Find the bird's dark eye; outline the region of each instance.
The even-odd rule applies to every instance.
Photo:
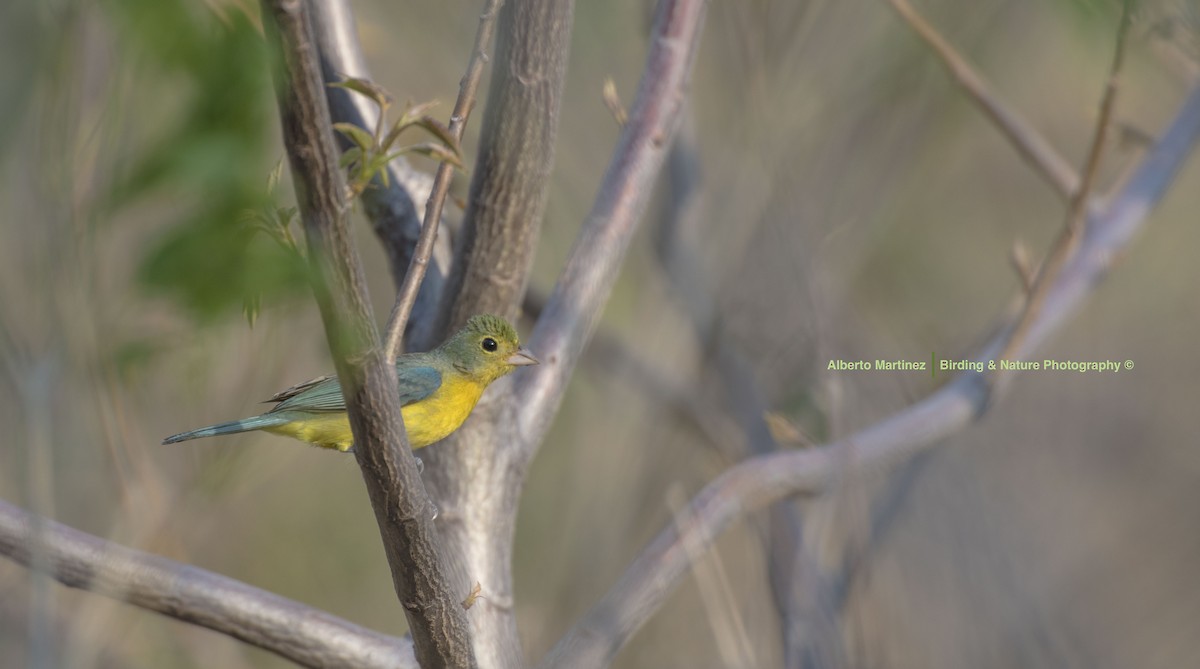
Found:
[[[495,352],[498,348],[498,344],[496,340],[490,337],[487,337],[482,340],[481,345],[483,349],[488,352]]]

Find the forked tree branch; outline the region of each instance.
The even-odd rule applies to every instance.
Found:
[[[393,364],[402,350],[402,341],[407,323],[432,254],[440,223],[443,207],[455,169],[453,164],[444,160],[438,167],[425,211],[423,227],[403,282],[400,286],[394,306],[385,329],[384,343],[387,361]],[[468,68],[460,84],[460,91],[450,118],[449,131],[456,141],[461,143],[467,120],[475,103],[476,93],[485,66],[489,59],[487,52],[491,43],[496,19],[504,0],[488,0],[480,18]]]
[[[51,576],[66,586],[104,595],[160,614],[222,633],[307,667],[334,669],[417,669],[411,640],[383,635],[305,605],[194,566],[124,547],[47,519],[41,519],[16,506],[0,500],[0,553],[31,569],[36,552],[38,564],[47,566]]]
[[[302,0],[263,0],[279,33],[275,44],[284,56],[278,89],[283,131],[314,272],[313,282],[355,440],[355,452],[380,529],[395,587],[412,632],[416,657],[422,667],[474,667],[475,661],[465,614],[460,603],[467,593],[453,594],[442,568],[438,540],[432,521],[432,510],[404,433],[395,368],[386,362],[370,309],[362,267],[347,224],[346,190],[338,163],[317,52]]]
[[[465,426],[428,457],[426,476],[443,513],[439,523],[452,550],[456,579],[480,584],[483,595],[470,610],[479,661],[490,667],[526,667],[513,609],[512,560],[516,517],[524,476],[560,400],[562,387],[576,364],[587,332],[604,305],[675,128],[705,6],[704,0],[662,0],[653,31],[649,54],[632,120],[625,128],[599,193],[548,307],[527,345],[543,362],[498,383]],[[545,64],[542,59],[564,57],[570,16],[561,0],[510,0],[502,11],[494,77],[489,100],[483,145],[495,144],[491,153],[482,147],[472,186],[473,222],[466,226],[469,244],[462,254],[463,292],[450,310],[449,322],[476,311],[489,310],[512,317],[525,286],[532,241],[539,221],[506,218],[522,211],[542,211],[548,166],[530,162],[530,149],[542,147],[546,130],[547,113],[557,114],[558,103],[559,63]],[[494,110],[526,109],[531,119],[494,118]],[[551,49],[564,49],[556,56],[535,55]],[[519,151],[512,145],[533,138]]]
[[[507,0],[498,15],[495,54],[466,210],[437,325],[428,332],[410,330],[411,346],[421,348],[476,313],[491,313],[514,320],[527,282],[550,184],[574,10],[574,0]],[[514,668],[527,666],[513,609],[512,579],[513,539],[523,474],[512,469],[508,452],[515,439],[511,421],[495,412],[507,396],[512,377],[493,384],[464,426],[438,446],[423,453],[426,483],[441,512],[438,525],[446,551],[446,566],[456,586],[468,591],[478,584],[481,594],[468,611],[477,657],[484,668]]]
[[[684,546],[709,546],[722,531],[745,514],[788,496],[819,494],[835,481],[839,458],[870,470],[887,469],[933,447],[938,441],[959,431],[984,412],[994,398],[987,376],[967,372],[924,400],[850,437],[816,449],[756,457],[722,473],[690,502],[684,524],[672,523],[653,540],[606,595],[565,636],[542,663],[541,667],[603,668],[636,631],[655,612],[691,565]],[[1031,353],[1081,307],[1161,199],[1200,136],[1200,86],[1192,91],[1168,130],[1125,185],[1101,210],[1091,212],[1078,251],[1069,258],[1048,289],[1044,304],[1013,355],[1018,360]],[[1006,331],[982,351],[977,359],[993,359],[1004,349],[1009,335]]]

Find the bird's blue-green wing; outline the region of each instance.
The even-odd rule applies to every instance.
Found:
[[[331,412],[342,412],[346,410],[344,397],[339,383],[336,377],[327,376],[314,379],[292,387],[272,397],[270,401],[280,401],[269,413],[284,411]],[[426,366],[397,364],[397,369],[400,401],[401,407],[424,399],[433,393],[441,384],[441,373],[433,367]]]
[[[397,372],[400,404],[404,406],[420,401],[428,397],[440,387],[442,382],[442,373],[433,367],[421,365],[408,365],[401,361],[397,363]]]

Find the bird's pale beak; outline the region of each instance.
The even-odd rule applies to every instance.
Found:
[[[514,366],[521,366],[536,365],[540,364],[539,360],[530,353],[527,349],[522,348],[506,358],[505,363]]]

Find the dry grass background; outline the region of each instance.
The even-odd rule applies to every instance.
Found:
[[[198,329],[172,304],[137,288],[132,268],[172,210],[197,196],[176,192],[117,215],[94,207],[95,195],[126,155],[111,129],[161,125],[172,104],[143,108],[121,101],[131,82],[101,10],[86,5],[71,58],[28,92],[0,169],[0,334],[5,362],[0,390],[0,495],[97,535],[214,570],[394,634],[404,625],[354,460],[259,434],[161,447],[165,434],[251,413],[273,391],[330,369],[317,312],[308,301],[266,309],[252,330],[238,317]],[[1064,207],[950,83],[933,59],[880,0],[712,2],[693,90],[696,138],[704,174],[702,217],[685,237],[703,263],[724,327],[744,352],[775,409],[819,436],[842,435],[905,406],[940,383],[922,373],[828,372],[828,359],[953,357],[973,350],[1019,286],[1006,258],[1014,238],[1042,250],[1061,225]],[[841,622],[850,667],[1178,667],[1200,660],[1200,593],[1193,570],[1200,563],[1199,486],[1200,317],[1194,251],[1200,243],[1200,161],[1192,159],[1132,250],[1079,316],[1045,350],[1046,358],[1134,360],[1136,369],[1115,374],[1023,374],[1005,401],[922,463],[887,532],[870,551]],[[694,492],[727,464],[704,436],[628,378],[585,363],[531,475],[517,529],[517,610],[530,656],[539,657],[671,517],[669,491]],[[1115,2],[960,2],[922,1],[920,8],[1072,161],[1082,161],[1112,46]],[[550,286],[599,182],[618,131],[599,96],[606,75],[630,101],[644,54],[645,2],[578,3],[556,168],[533,284]],[[756,518],[723,536],[717,550],[733,599],[713,606],[691,579],[618,658],[619,667],[779,666],[779,640]],[[94,596],[51,586],[48,615],[63,667],[282,667],[286,662],[214,634]],[[380,83],[400,98],[453,100],[475,24],[475,2],[356,2],[364,45]],[[656,260],[649,231],[635,245],[604,325],[662,371],[719,400],[719,384]],[[1119,119],[1154,133],[1169,118],[1195,75],[1146,35],[1152,17],[1184,5],[1149,2],[1133,39],[1118,108]],[[34,591],[28,571],[0,562],[0,665],[24,666]],[[849,473],[841,492],[813,506],[813,535],[861,532],[860,509],[884,485]],[[385,316],[392,294],[382,254],[360,224],[378,314]],[[151,342],[155,353],[132,372],[118,366],[114,355],[133,340]],[[1104,173],[1109,181],[1137,154],[1127,147],[1111,152]],[[67,110],[36,103],[50,89],[66,90]],[[136,80],[169,93],[169,81]]]

